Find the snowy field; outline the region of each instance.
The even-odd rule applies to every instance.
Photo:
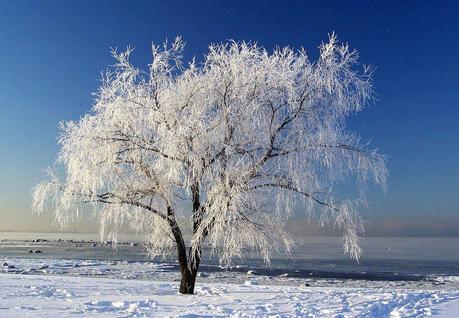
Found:
[[[459,306],[459,292],[444,291],[394,290],[363,288],[343,288],[266,285],[255,285],[250,279],[243,284],[198,283],[196,295],[180,295],[176,294],[178,282],[168,282],[82,277],[0,274],[2,285],[0,292],[0,317],[152,317],[335,317],[426,317],[432,315],[442,317],[457,317]]]
[[[316,253],[298,260],[284,260],[277,263],[277,270],[266,271],[250,261],[229,271],[216,265],[203,264],[197,283],[196,294],[192,296],[178,295],[179,277],[176,261],[162,262],[147,261],[142,254],[142,246],[131,243],[120,245],[117,250],[95,242],[29,241],[0,241],[0,317],[166,317],[370,317],[459,317],[459,281],[456,250],[450,246],[458,242],[451,240],[408,241],[404,240],[386,241],[379,239],[369,245],[366,264],[349,264],[334,260],[332,255],[317,263],[307,262],[307,258],[320,258],[324,242],[309,243],[303,250]],[[309,273],[303,269],[300,276],[295,269],[308,268],[320,268],[334,274],[348,273],[340,278],[334,277],[317,276],[318,271]],[[392,248],[391,253],[398,253],[384,259],[379,256],[386,250],[385,245],[404,247],[399,250]],[[364,273],[370,270],[364,277],[386,277],[383,279],[350,279],[352,273]],[[418,260],[411,254],[412,250],[425,252]],[[338,245],[328,245],[325,251],[340,251]],[[431,248],[419,249],[419,245],[427,246],[430,241]],[[397,255],[407,256],[397,260]],[[423,258],[435,260],[429,263]]]
[[[459,277],[440,277],[427,281],[404,282],[327,279],[301,279],[282,276],[269,277],[252,273],[222,272],[203,272],[198,279],[195,295],[177,295],[179,274],[170,270],[171,264],[164,264],[144,262],[4,258],[0,267],[0,317],[167,317],[342,317],[459,317]]]

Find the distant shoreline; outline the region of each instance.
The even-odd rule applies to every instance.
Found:
[[[0,231],[0,239],[8,239],[8,237],[19,237],[19,236],[36,239],[46,239],[47,237],[58,238],[72,238],[72,236],[79,237],[87,237],[96,238],[100,241],[100,234],[97,232],[72,232],[60,231],[38,232],[14,231]],[[376,236],[368,235],[362,235],[361,237],[363,240],[367,238],[375,239],[380,238],[386,239],[390,238],[399,239],[397,238],[410,239],[455,239],[459,238],[459,236],[422,236],[408,235],[400,236],[380,235]],[[293,235],[293,237],[297,239],[310,238],[333,238],[340,239],[340,236],[336,235]],[[141,241],[145,234],[130,233],[120,233],[117,238],[137,238]],[[58,237],[58,235],[62,235],[62,237]]]

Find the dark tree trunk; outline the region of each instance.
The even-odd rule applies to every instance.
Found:
[[[187,257],[186,248],[181,231],[175,219],[172,208],[168,207],[167,214],[169,224],[177,246],[177,255],[181,276],[181,281],[179,291],[182,294],[193,294],[197,275],[200,263],[202,250],[200,242],[198,247],[193,254],[190,246],[189,255],[189,258]],[[199,185],[196,181],[191,188],[193,204],[193,234],[194,236],[202,220],[202,208],[200,204]]]
[[[172,233],[176,242],[177,252],[177,257],[181,274],[181,283],[180,287],[179,292],[183,294],[193,294],[197,270],[194,274],[188,266],[188,262],[187,257],[186,248],[181,231],[176,221],[171,208],[168,208],[168,221],[171,228]]]
[[[179,262],[181,274],[181,282],[179,292],[182,294],[193,294],[197,275],[199,268],[201,256],[201,248],[195,252],[193,258],[190,257],[189,267],[185,257],[185,262],[182,262],[183,258],[179,257]],[[188,254],[191,256],[192,252],[191,247]],[[185,251],[185,246],[182,250]]]
[[[178,256],[179,266],[181,274],[181,281],[179,291],[182,294],[194,294],[194,289],[196,278],[197,270],[192,272],[188,266],[188,262],[187,262],[185,245],[178,246],[182,244],[177,244]]]
[[[179,292],[182,294],[193,294],[197,275],[199,268],[201,256],[202,249],[199,247],[193,254],[190,246],[189,253],[189,258],[187,263],[186,250],[184,243],[181,247],[178,246],[182,244],[177,244],[179,262],[181,274],[181,282]],[[196,181],[191,187],[193,206],[193,234],[194,236],[199,226],[202,219],[201,213],[202,213],[200,202],[199,189],[199,185]],[[184,254],[184,258],[180,257]]]
[[[197,275],[197,270],[189,271],[191,270],[187,270],[181,273],[181,281],[179,291],[182,294],[193,294]]]
[[[180,251],[178,252],[179,256],[179,264],[181,275],[181,281],[179,291],[182,294],[193,294],[197,275],[199,269],[200,259],[200,252],[195,252],[195,258],[190,261],[190,265],[188,268],[188,263],[186,259],[181,257],[182,253],[185,252],[185,246],[183,246],[182,252]],[[191,248],[190,251],[191,254]]]

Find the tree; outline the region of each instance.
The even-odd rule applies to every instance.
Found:
[[[61,123],[60,149],[56,162],[66,174],[62,179],[54,170],[49,170],[49,179],[34,188],[33,205],[34,211],[43,211],[47,199],[51,199],[57,222],[63,226],[78,218],[80,206],[89,204],[99,220],[102,235],[114,236],[122,224],[126,223],[146,235],[146,245],[151,256],[170,255],[175,249],[181,273],[180,293],[193,293],[205,240],[223,264],[228,265],[248,250],[257,251],[268,265],[272,253],[290,251],[293,242],[284,225],[295,210],[305,210],[309,216],[318,218],[322,224],[331,224],[341,230],[344,251],[356,259],[361,253],[357,237],[363,228],[358,209],[364,201],[364,190],[369,182],[384,186],[387,174],[384,157],[360,142],[358,137],[345,129],[345,118],[359,111],[372,99],[371,67],[358,71],[357,53],[338,41],[333,33],[320,47],[320,56],[316,62],[309,61],[304,49],[278,48],[271,53],[254,43],[238,42],[211,45],[202,63],[192,61],[186,67],[182,63],[183,42],[179,37],[170,45],[152,46],[153,58],[147,71],[136,68],[129,61],[131,49],[121,53],[112,51],[117,63],[103,74],[103,80],[91,111],[76,122]],[[334,190],[338,184],[353,184],[362,193],[357,200],[334,200]],[[186,246],[182,229],[187,225],[191,226],[192,240]],[[189,223],[178,222],[182,218],[189,218]]]

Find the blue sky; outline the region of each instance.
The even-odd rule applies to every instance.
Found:
[[[374,84],[379,101],[348,121],[350,127],[389,157],[390,180],[388,194],[372,193],[370,209],[366,214],[369,219],[431,220],[440,219],[446,222],[459,219],[459,31],[459,3],[452,1],[152,1],[2,1],[0,14],[0,213],[4,221],[1,230],[46,228],[49,218],[30,216],[30,190],[44,176],[43,169],[53,163],[57,149],[58,121],[78,118],[90,109],[93,92],[97,89],[100,72],[113,62],[109,53],[111,47],[125,48],[128,44],[136,48],[133,59],[136,65],[145,66],[149,63],[151,43],[181,35],[187,43],[186,58],[202,57],[209,43],[231,39],[256,41],[269,49],[279,46],[305,47],[312,58],[317,56],[317,47],[332,31],[359,51],[362,62],[376,65]]]

